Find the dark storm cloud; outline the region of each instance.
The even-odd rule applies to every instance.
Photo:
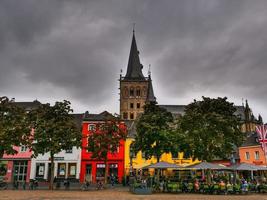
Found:
[[[113,112],[118,112],[118,79],[120,69],[126,70],[131,38],[131,26],[135,21],[137,42],[145,75],[150,63],[152,66],[152,75],[155,92],[160,103],[188,103],[201,95],[218,96],[227,96],[233,101],[240,105],[242,98],[248,98],[256,113],[260,112],[267,118],[266,108],[267,94],[266,76],[267,72],[266,63],[267,55],[267,1],[263,0],[216,0],[142,1],[119,0],[99,1],[51,1],[0,1],[0,65],[1,69],[0,80],[0,93],[13,96],[20,100],[37,98],[44,101],[66,99],[71,99],[77,111],[82,111],[86,108],[92,111],[100,111],[105,108]]]

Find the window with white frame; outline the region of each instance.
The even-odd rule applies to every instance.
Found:
[[[260,158],[259,151],[255,151],[255,160],[259,160]]]
[[[94,124],[89,124],[88,126],[88,130],[91,131],[95,131],[96,128]]]
[[[250,155],[249,152],[245,152],[245,159],[248,160],[250,159]]]
[[[20,148],[20,152],[26,152],[27,151],[27,147],[24,145],[23,144]]]
[[[73,152],[73,148],[71,147],[67,149],[66,148],[65,152],[70,154],[71,153]]]

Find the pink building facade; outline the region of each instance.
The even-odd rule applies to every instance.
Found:
[[[22,147],[14,147],[14,148],[18,153],[14,155],[10,155],[4,154],[3,158],[0,160],[5,162],[3,163],[6,163],[6,171],[5,180],[8,182],[19,182],[24,183],[24,182],[28,183],[30,178],[31,160],[32,153],[29,149],[24,146],[20,146]]]

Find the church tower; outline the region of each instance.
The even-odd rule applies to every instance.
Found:
[[[140,63],[139,54],[137,47],[135,36],[135,32],[133,31],[132,41],[131,46],[128,63],[126,75],[124,77],[120,74],[120,115],[122,119],[127,120],[135,120],[138,115],[143,112],[143,106],[147,103],[153,101],[157,101],[154,95],[152,83],[151,76],[145,77],[142,72],[143,65]]]

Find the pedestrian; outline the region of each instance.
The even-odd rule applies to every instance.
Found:
[[[113,173],[112,173],[110,177],[110,179],[112,187],[114,186],[115,182],[115,177]]]

